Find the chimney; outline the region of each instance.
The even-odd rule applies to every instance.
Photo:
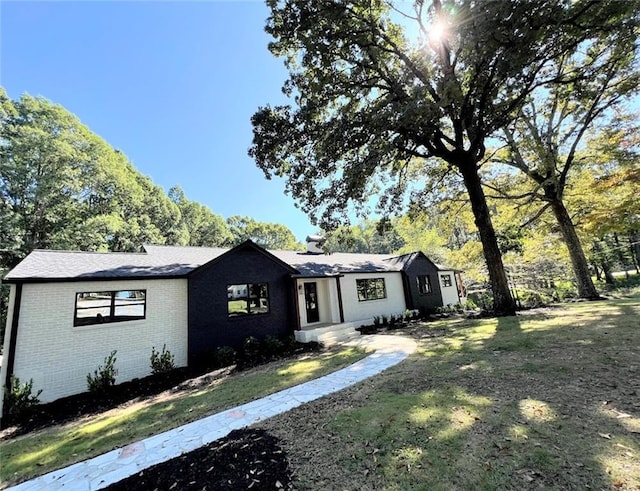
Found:
[[[322,248],[326,239],[322,236],[318,235],[311,235],[306,237],[307,253],[312,254],[322,254],[325,252]]]

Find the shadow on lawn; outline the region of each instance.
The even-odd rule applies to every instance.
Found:
[[[339,483],[364,489],[384,488],[467,489],[640,489],[640,377],[638,361],[640,301],[590,303],[565,309],[543,309],[520,316],[455,323],[450,327],[424,325],[424,329],[445,330],[441,336],[422,336],[420,353],[353,394],[347,402],[336,397],[333,407],[324,408],[336,416],[324,421],[313,421],[303,430],[313,433],[298,435],[305,441],[329,440],[333,463],[344,462],[345,470],[327,482],[324,467],[299,461],[298,475],[307,474],[304,481],[308,486]],[[318,415],[317,406],[309,411]],[[344,410],[345,403],[354,408]]]

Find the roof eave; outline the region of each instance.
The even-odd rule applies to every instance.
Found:
[[[68,277],[36,277],[14,278],[3,278],[0,283],[9,284],[42,283],[82,282],[99,281],[131,281],[173,279],[182,279],[187,278],[188,273],[180,273],[182,274],[167,275],[169,274],[159,275],[153,275],[135,276],[131,275],[125,276],[90,276]]]

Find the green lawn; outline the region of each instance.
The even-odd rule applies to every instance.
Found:
[[[640,296],[629,298],[571,304],[526,312],[514,317],[475,320],[451,319],[416,325],[391,333],[410,336],[417,340],[420,348],[404,362],[364,382],[257,424],[279,438],[291,465],[297,489],[472,490],[587,489],[640,490]],[[331,371],[362,356],[359,352],[345,351],[324,357],[272,365],[234,376],[216,386],[146,406],[131,405],[85,421],[0,443],[3,480],[17,474],[23,479],[102,452],[196,418]]]
[[[3,486],[24,480],[106,452],[118,447],[264,396],[337,370],[367,356],[364,351],[352,348],[309,355],[297,360],[272,362],[266,365],[232,375],[192,391],[167,392],[155,399],[141,401],[122,406],[104,413],[8,440],[0,441],[0,482]]]
[[[277,417],[260,425],[282,439],[296,478],[296,489],[474,490],[533,489],[609,489],[640,490],[640,297],[632,298],[574,304],[524,313],[516,317],[476,320],[448,320],[411,327],[402,332],[419,340],[419,350],[408,360],[359,385]]]

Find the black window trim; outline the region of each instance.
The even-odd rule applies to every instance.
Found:
[[[229,299],[227,296],[227,319],[241,319],[249,317],[267,315],[271,314],[271,300],[269,290],[269,282],[252,282],[248,283],[235,283],[227,284],[226,292],[228,292],[229,287],[236,286],[247,286],[247,296],[246,300],[247,304],[247,314],[240,314],[230,315],[228,303]],[[250,294],[249,292],[251,285],[265,285],[266,291],[266,297],[259,297],[264,298],[267,300],[267,312],[251,312]]]
[[[440,276],[442,283],[443,287],[452,287],[453,285],[451,274],[441,274]]]
[[[378,277],[376,278],[362,278],[356,279],[356,293],[359,302],[372,301],[379,300],[383,300],[387,298],[386,282],[384,277]],[[383,296],[379,297],[377,296],[374,298],[367,298],[361,299],[359,289],[359,282],[366,282],[367,284],[370,282],[376,282],[381,280],[382,286]],[[365,297],[367,297],[367,293],[369,290],[368,284],[364,289]],[[377,288],[374,289],[377,291]]]
[[[82,327],[107,324],[123,322],[132,322],[146,319],[147,305],[147,289],[134,289],[104,290],[83,291],[75,293],[74,312],[73,327]],[[97,307],[78,307],[79,295],[90,294],[93,293],[110,293],[109,317],[100,317],[101,321],[94,317],[81,318],[86,320],[81,321],[77,314],[79,310],[89,309]],[[137,303],[143,305],[143,315],[129,318],[116,318],[116,297],[118,293],[127,291],[142,292],[145,298]]]
[[[419,295],[428,295],[433,293],[433,287],[431,281],[430,275],[428,274],[424,274],[426,275],[417,275],[416,278],[418,290]],[[422,291],[421,285],[420,281],[422,277],[423,278],[425,279],[424,285],[427,287],[426,291]]]

